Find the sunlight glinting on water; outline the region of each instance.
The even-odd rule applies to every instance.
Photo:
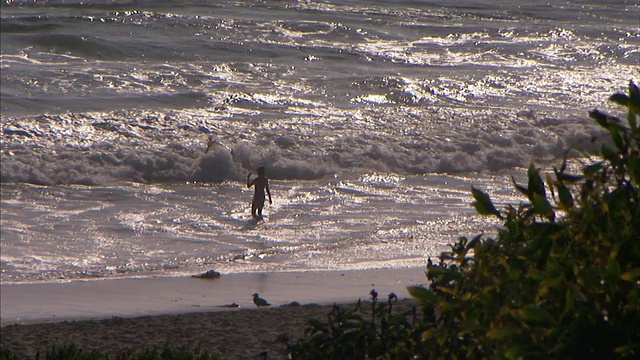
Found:
[[[587,115],[595,107],[615,114],[620,109],[606,101],[613,92],[624,90],[630,79],[637,78],[640,31],[637,20],[640,6],[626,2],[508,1],[449,2],[440,0],[416,3],[337,1],[321,2],[194,2],[73,0],[52,2],[21,0],[3,3],[0,63],[2,100],[0,165],[2,201],[1,281],[61,281],[65,279],[181,275],[212,269],[228,272],[418,266],[460,235],[493,234],[495,222],[473,215],[471,185],[487,190],[497,204],[518,203],[508,178],[529,166],[552,167],[567,154],[572,161],[599,150],[606,137]],[[247,173],[266,165],[275,201],[266,207],[267,222],[257,226],[248,221],[252,192],[245,187]]]

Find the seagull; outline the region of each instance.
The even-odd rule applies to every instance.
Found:
[[[267,302],[267,300],[260,298],[258,293],[255,293],[251,296],[253,296],[253,301],[255,305],[259,308],[263,306],[270,306],[271,304]]]

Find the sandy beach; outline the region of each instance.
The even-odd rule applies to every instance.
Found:
[[[73,343],[87,349],[95,349],[115,355],[123,349],[161,348],[166,344],[173,346],[199,347],[219,353],[226,359],[260,358],[260,354],[266,351],[271,359],[283,358],[286,350],[286,337],[291,343],[304,336],[310,318],[326,319],[333,303],[350,306],[359,299],[369,300],[369,290],[376,288],[382,301],[393,291],[400,299],[398,311],[413,306],[405,287],[425,283],[424,268],[405,269],[377,269],[352,271],[264,273],[223,275],[216,279],[171,278],[83,281],[55,284],[1,285],[2,300],[2,328],[1,345],[23,356],[33,358],[39,350],[42,354],[52,346]],[[256,309],[251,296],[255,291],[272,303],[271,307]]]

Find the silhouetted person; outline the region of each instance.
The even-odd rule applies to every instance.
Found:
[[[272,200],[271,196],[267,177],[265,175],[265,171],[264,167],[257,168],[257,177],[250,182],[251,173],[248,174],[247,179],[247,187],[255,186],[255,190],[253,199],[251,212],[252,216],[255,220],[259,220],[263,219],[262,212],[264,206],[265,196],[265,190],[269,197],[270,204],[272,204]]]

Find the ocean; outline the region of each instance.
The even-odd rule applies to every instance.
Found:
[[[2,283],[56,282],[95,279],[187,276],[211,270],[228,273],[421,267],[461,236],[492,235],[499,223],[476,215],[471,205],[471,186],[486,190],[500,206],[524,201],[513,192],[510,176],[518,178],[531,163],[547,169],[564,158],[582,159],[597,149],[604,136],[586,113],[594,107],[624,116],[606,99],[640,77],[640,4],[636,1],[516,1],[186,1],[6,0],[1,4],[1,277]],[[274,202],[265,206],[265,221],[256,225],[250,221],[252,190],[245,187],[247,174],[265,166]]]

